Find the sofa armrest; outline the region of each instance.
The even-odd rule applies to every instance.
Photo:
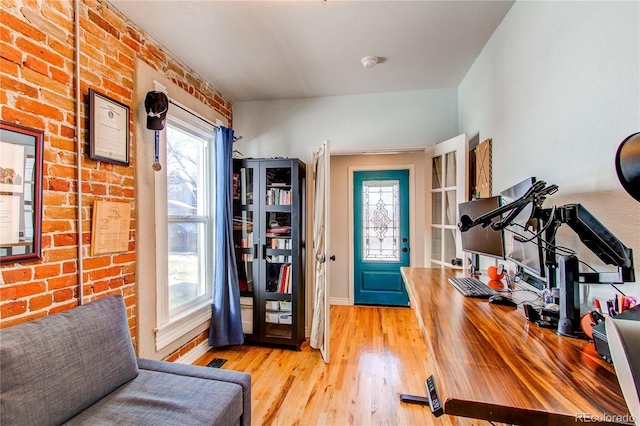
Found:
[[[248,373],[222,369],[181,364],[154,360],[139,358],[137,359],[139,369],[148,370],[212,380],[222,381],[237,384],[241,386],[243,391],[243,414],[241,420],[241,424],[247,426],[251,426],[251,377]]]

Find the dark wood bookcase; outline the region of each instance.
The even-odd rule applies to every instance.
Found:
[[[247,342],[283,345],[299,348],[305,337],[305,282],[305,204],[306,168],[304,163],[297,159],[243,159],[234,161],[234,195],[233,199],[234,219],[234,244],[236,248],[236,261],[240,286],[243,327]]]

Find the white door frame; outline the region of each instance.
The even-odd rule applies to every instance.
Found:
[[[348,306],[354,306],[354,260],[355,256],[354,241],[354,212],[353,214],[354,191],[353,178],[354,172],[361,171],[384,170],[409,170],[409,212],[410,264],[416,264],[415,251],[410,248],[416,240],[416,229],[415,225],[416,215],[416,203],[415,166],[411,164],[404,165],[399,164],[395,165],[352,166],[348,166],[348,178],[349,188],[348,192],[349,220],[348,224],[349,238],[349,250],[348,265],[349,269],[348,302]],[[335,302],[331,304],[340,304]]]
[[[467,133],[464,133],[453,138],[425,148],[426,174],[426,179],[425,196],[428,201],[429,208],[426,208],[425,215],[425,229],[427,236],[425,243],[425,267],[431,267],[432,259],[432,202],[431,198],[432,180],[433,175],[432,170],[432,158],[437,157],[449,152],[456,151],[456,161],[457,203],[459,203],[467,201],[469,174],[468,170],[469,156],[469,145]],[[456,231],[456,256],[464,261],[465,257],[461,247],[461,231]],[[450,267],[455,267],[448,262],[445,266]]]

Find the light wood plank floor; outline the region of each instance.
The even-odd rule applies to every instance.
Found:
[[[252,378],[252,423],[258,425],[486,425],[490,423],[446,416],[435,419],[428,408],[399,402],[400,393],[425,395],[424,382],[429,373],[425,355],[426,349],[413,310],[405,308],[331,306],[331,361],[328,365],[324,363],[319,352],[311,349],[306,341],[299,351],[245,345],[222,350],[212,349],[194,364],[206,365],[214,358],[228,359],[223,368],[251,373]]]

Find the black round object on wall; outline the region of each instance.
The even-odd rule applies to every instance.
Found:
[[[617,151],[615,161],[616,171],[621,184],[630,195],[638,201],[640,201],[640,131],[627,137],[620,145]]]

